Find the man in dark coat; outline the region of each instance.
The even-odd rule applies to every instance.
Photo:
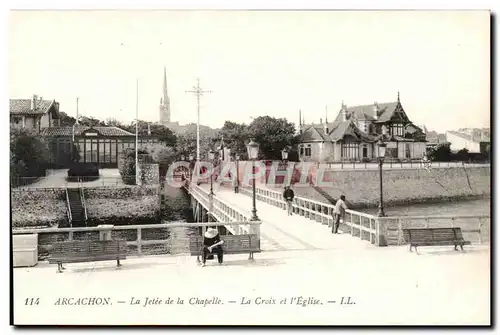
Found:
[[[283,194],[283,198],[285,199],[287,206],[288,215],[291,216],[293,213],[293,205],[294,191],[289,187],[291,186],[286,186]]]

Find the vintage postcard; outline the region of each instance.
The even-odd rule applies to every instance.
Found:
[[[23,325],[491,325],[491,297],[490,32],[490,11],[216,11],[189,10],[41,11],[12,10],[9,14],[8,80],[10,127],[11,269],[13,281],[13,324]]]

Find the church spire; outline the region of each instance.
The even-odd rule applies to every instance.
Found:
[[[164,67],[164,74],[163,91],[163,100],[165,103],[168,99],[167,84],[166,67]]]
[[[302,127],[302,122],[301,109],[299,109],[299,127]]]

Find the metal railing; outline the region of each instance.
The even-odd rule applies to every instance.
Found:
[[[69,221],[70,226],[72,226],[72,219],[71,208],[70,204],[68,191],[66,187],[65,191],[67,207],[67,213]]]
[[[261,221],[252,221],[250,214],[234,208],[234,207],[222,200],[215,195],[210,195],[209,191],[206,191],[198,186],[191,184],[188,190],[191,194],[201,205],[207,209],[209,213],[219,222],[223,223],[230,232],[237,235],[242,234],[256,234],[260,237],[260,227]],[[232,222],[247,222],[249,225],[235,224]]]
[[[80,183],[79,188],[80,198],[82,206],[84,211],[84,215],[85,223],[87,224],[88,219],[87,210],[85,199],[84,191],[82,183]]]
[[[351,235],[370,242],[371,244],[381,245],[383,241],[380,238],[382,231],[380,230],[378,217],[373,215],[347,209],[346,214],[342,223],[347,226],[348,231]],[[295,197],[292,203],[293,213],[315,221],[331,227],[333,224],[334,205],[321,202],[300,197]],[[256,199],[280,208],[286,210],[286,203],[283,198],[283,195],[279,192],[267,189],[256,188]],[[252,189],[240,187],[240,192],[249,196],[253,196]]]
[[[425,163],[421,161],[410,161],[404,162],[388,161],[388,160],[383,163],[384,169],[419,169],[440,168],[463,167],[461,166],[470,167],[477,167],[490,166],[490,163],[472,163],[460,161],[461,162],[443,162],[429,161]],[[325,163],[316,163],[319,165],[332,170],[341,169],[351,170],[352,169],[378,169],[379,167],[377,162],[349,162],[345,162]]]
[[[112,238],[116,238],[125,239],[129,248],[128,253],[131,255],[140,255],[154,253],[172,253],[173,249],[182,251],[180,253],[189,253],[189,235],[171,237],[167,230],[171,232],[173,228],[192,228],[214,226],[224,226],[227,224],[220,222],[194,223],[176,222],[165,224],[129,225],[118,226],[65,228],[25,228],[13,230],[13,235],[32,234],[38,234],[38,244],[41,250],[48,254],[52,248],[53,243],[70,240],[100,240],[99,232],[111,231]],[[253,226],[258,227],[261,223],[257,221],[244,222],[231,222],[232,225]]]
[[[463,233],[475,244],[481,244],[490,241],[490,215],[430,216],[405,216],[381,217],[347,209],[343,224],[347,226],[347,233],[378,246],[389,245],[399,245],[404,244],[402,229],[426,227],[430,228],[449,227],[460,227]],[[300,197],[295,197],[292,203],[294,213],[304,217],[331,227],[333,221],[334,205]],[[256,188],[256,199],[280,208],[286,211],[286,204],[281,193],[273,190]],[[252,197],[252,189],[240,187],[240,192]]]

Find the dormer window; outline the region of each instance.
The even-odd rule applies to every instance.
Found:
[[[397,136],[404,136],[404,128],[403,124],[393,124],[391,128],[391,131],[392,135]]]

